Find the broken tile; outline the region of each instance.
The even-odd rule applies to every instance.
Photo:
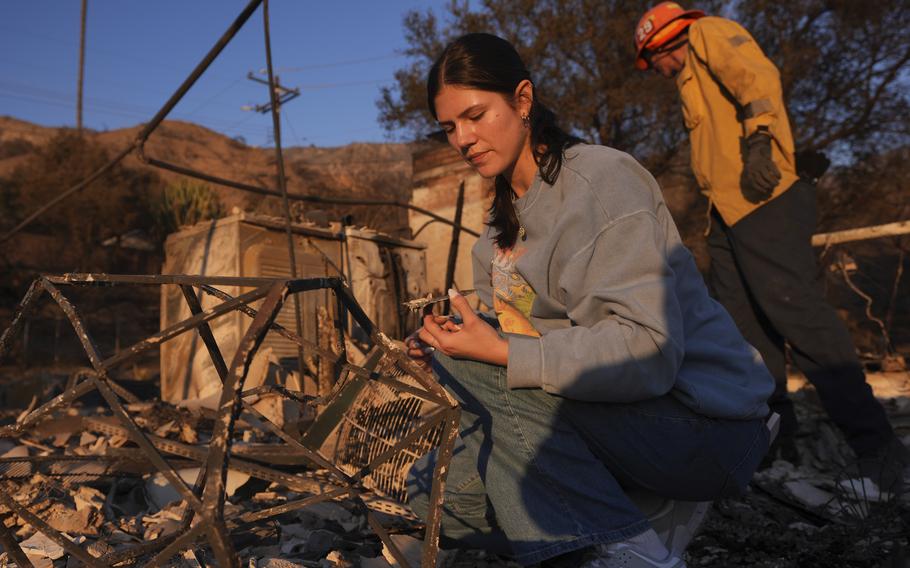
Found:
[[[89,509],[102,510],[105,502],[105,495],[96,489],[83,485],[77,488],[71,493],[74,500],[77,512],[85,509]]]
[[[279,558],[268,558],[266,559],[258,560],[255,564],[256,568],[306,568],[304,564],[297,563],[292,561]]]
[[[51,560],[55,560],[63,557],[64,553],[64,549],[42,533],[38,532],[26,540],[20,543],[20,547],[26,554],[30,556],[47,558]]]
[[[423,541],[407,535],[390,535],[391,539],[411,566],[421,566]],[[383,543],[382,556],[386,562],[394,568],[400,568],[402,565],[397,562],[387,546]],[[438,568],[445,565],[450,557],[454,555],[454,551],[439,550],[436,566]]]

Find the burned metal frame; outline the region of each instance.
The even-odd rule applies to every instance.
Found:
[[[410,566],[373,512],[368,509],[371,492],[363,482],[378,467],[434,429],[441,429],[441,440],[432,489],[421,564],[434,567],[438,549],[441,507],[447,470],[458,429],[460,411],[456,401],[424,370],[410,359],[373,325],[341,278],[285,279],[156,275],[65,274],[38,278],[29,288],[7,329],[0,336],[0,360],[8,353],[28,311],[47,293],[66,315],[87,355],[93,369],[74,374],[64,392],[19,418],[15,424],[0,428],[0,436],[18,436],[89,392],[98,391],[113,413],[113,419],[84,418],[83,423],[87,429],[123,435],[138,446],[138,454],[163,476],[179,494],[185,506],[181,529],[169,537],[97,558],[52,527],[13,498],[5,486],[0,492],[0,503],[86,565],[94,567],[108,566],[154,554],[146,566],[158,566],[202,540],[207,542],[219,567],[239,566],[239,558],[231,543],[231,531],[325,500],[350,498],[360,502],[371,527],[402,566]],[[243,399],[268,390],[277,395],[300,402],[304,394],[281,388],[243,389],[252,360],[269,331],[277,333],[316,355],[333,360],[337,380],[344,371],[374,381],[433,405],[431,411],[413,423],[400,439],[353,474],[345,473],[328,458],[288,434]],[[139,401],[110,375],[113,369],[174,338],[193,330],[200,335],[223,385],[215,416],[211,440],[204,448],[163,438],[144,430],[124,404]],[[62,293],[61,288],[122,286],[171,285],[180,287],[191,316],[141,340],[111,357],[103,358],[75,305]],[[368,335],[383,358],[400,368],[416,383],[411,384],[350,364],[343,349],[337,354],[314,344],[275,323],[275,318],[290,295],[330,288],[338,301],[337,311],[345,310]],[[236,469],[310,495],[292,502],[231,517],[225,517],[225,482],[228,469]],[[274,445],[301,457],[321,471],[306,470],[290,473],[245,459],[247,452],[233,451],[231,444],[241,413],[250,424],[278,437],[283,443]],[[236,310],[253,319],[228,363],[208,322]],[[11,533],[0,522],[0,542],[21,566],[31,565]],[[201,469],[191,488],[176,471],[175,458],[197,462]],[[234,298],[216,286],[234,286],[253,289]],[[212,307],[203,309],[197,291],[221,301]],[[0,485],[14,484],[0,471]],[[341,391],[337,387],[325,402],[330,403]],[[336,330],[343,345],[343,335],[336,317]],[[261,301],[257,309],[249,305]]]

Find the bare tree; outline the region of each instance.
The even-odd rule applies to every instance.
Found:
[[[808,0],[801,2],[788,2],[777,0],[754,0],[736,5],[736,18],[748,28],[780,69],[783,87],[799,148],[829,150],[843,162],[880,153],[910,144],[910,11],[910,4],[900,0]]]
[[[465,2],[453,0],[441,16],[429,11],[408,13],[404,22],[411,64],[396,73],[397,85],[382,90],[378,104],[381,122],[392,135],[420,137],[435,129],[426,110],[424,85],[427,68],[449,40],[469,31],[489,31],[511,40],[528,63],[540,94],[555,108],[567,127],[592,142],[606,144],[633,153],[659,176],[671,167],[687,167],[683,160],[675,159],[686,140],[673,83],[653,75],[637,72],[633,67],[632,31],[639,17],[653,2],[610,0],[485,0],[475,12]],[[910,4],[901,0],[808,0],[800,3],[783,0],[755,0],[724,5],[722,13],[744,24],[780,68],[785,95],[800,149],[830,150],[842,161],[907,145],[910,129],[908,95],[910,88]],[[699,2],[696,6],[710,13],[721,13],[722,2]]]
[[[380,119],[389,132],[419,137],[436,129],[426,111],[425,84],[427,70],[447,42],[464,33],[482,31],[498,34],[514,44],[530,68],[539,96],[557,112],[566,127],[588,141],[609,145],[632,153],[658,174],[680,160],[673,160],[686,138],[674,85],[654,75],[638,72],[634,67],[633,28],[650,3],[639,0],[486,0],[477,11],[470,10],[465,2],[451,1],[443,19],[430,11],[409,13],[403,21],[409,46],[405,53],[413,58],[409,66],[398,71],[396,86],[383,89],[378,103]],[[719,2],[709,2],[707,8],[716,8]]]

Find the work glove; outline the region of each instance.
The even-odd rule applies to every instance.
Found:
[[[767,132],[756,131],[745,140],[743,171],[741,178],[741,185],[744,196],[751,201],[755,203],[769,199],[774,189],[782,178],[779,170],[772,160],[771,137]]]

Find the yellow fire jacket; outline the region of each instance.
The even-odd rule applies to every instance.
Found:
[[[772,158],[781,173],[781,179],[771,195],[772,200],[788,189],[797,180],[793,139],[783,100],[778,69],[764,54],[750,34],[738,23],[719,17],[702,17],[689,26],[689,44],[684,66],[677,77],[685,123],[690,135],[692,168],[701,189],[729,226],[770,200],[760,201],[755,197],[744,195],[740,182],[743,165],[744,140],[760,126],[766,126],[772,137]]]

